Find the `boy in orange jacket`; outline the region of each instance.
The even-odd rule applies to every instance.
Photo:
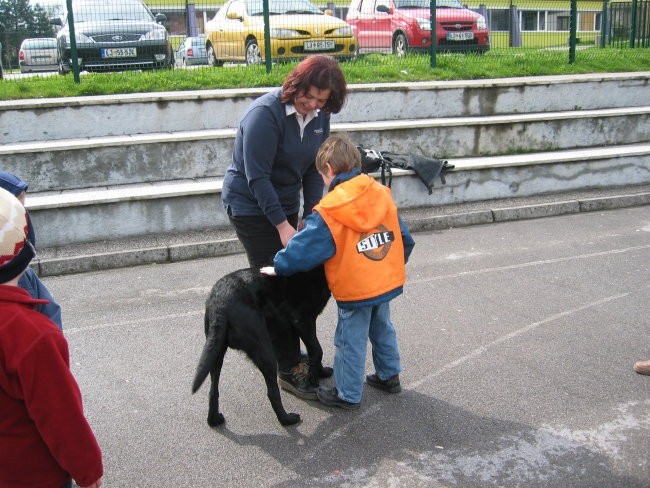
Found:
[[[273,267],[262,267],[262,273],[269,275],[288,275],[308,270],[324,262],[328,284],[338,306],[338,322],[335,334],[334,388],[318,388],[318,398],[325,405],[347,409],[358,409],[362,398],[367,341],[371,342],[375,373],[367,376],[366,381],[369,385],[391,393],[401,392],[399,376],[401,368],[396,332],[390,318],[390,300],[402,293],[405,277],[405,265],[415,243],[407,227],[399,217],[389,189],[360,171],[361,161],[359,151],[346,135],[333,135],[322,144],[316,159],[316,166],[329,190],[305,222],[305,227],[288,242],[287,247],[276,254]]]

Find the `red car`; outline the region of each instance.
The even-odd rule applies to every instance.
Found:
[[[431,48],[430,9],[430,0],[352,0],[346,19],[351,26],[358,42],[359,52],[391,52],[402,57],[407,51],[429,52]],[[463,6],[459,0],[436,0],[437,49],[441,51],[487,52],[490,48],[490,37],[485,17]]]

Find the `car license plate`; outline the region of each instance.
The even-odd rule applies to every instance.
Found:
[[[470,40],[474,39],[474,33],[469,31],[464,31],[460,32],[448,32],[447,35],[447,40],[453,41],[457,41]]]
[[[335,44],[333,40],[324,40],[320,41],[304,41],[304,51],[319,51],[332,50],[335,48]]]
[[[130,47],[132,48],[109,48],[101,49],[101,58],[114,58],[133,57],[137,57],[136,48]]]

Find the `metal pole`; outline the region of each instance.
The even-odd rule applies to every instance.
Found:
[[[437,34],[436,9],[436,0],[430,0],[430,27],[431,31],[430,54],[430,64],[432,68],[436,68]]]
[[[603,0],[603,4],[601,16],[601,34],[600,47],[603,48],[606,46],[607,24],[607,20],[608,0]]]
[[[631,21],[630,38],[629,43],[631,48],[635,48],[635,43],[637,27],[637,18],[638,0],[632,0],[631,10]]]
[[[570,26],[569,49],[569,63],[573,64],[575,61],[576,41],[577,19],[577,0],[571,0]]]
[[[76,38],[74,26],[74,21],[72,7],[72,0],[66,0],[67,16],[67,20],[69,29],[71,52],[71,60],[74,79],[74,83],[80,83],[79,70],[78,58],[77,53]]]
[[[265,61],[266,69],[267,73],[270,73],[272,68],[271,50],[270,31],[270,22],[269,5],[268,0],[263,0],[263,6],[264,28],[265,52]]]

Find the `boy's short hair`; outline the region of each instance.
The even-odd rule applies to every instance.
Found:
[[[321,173],[326,172],[326,163],[329,163],[334,173],[337,174],[348,172],[355,168],[361,168],[361,157],[358,149],[346,134],[337,134],[329,137],[321,146],[316,157],[316,168]]]

